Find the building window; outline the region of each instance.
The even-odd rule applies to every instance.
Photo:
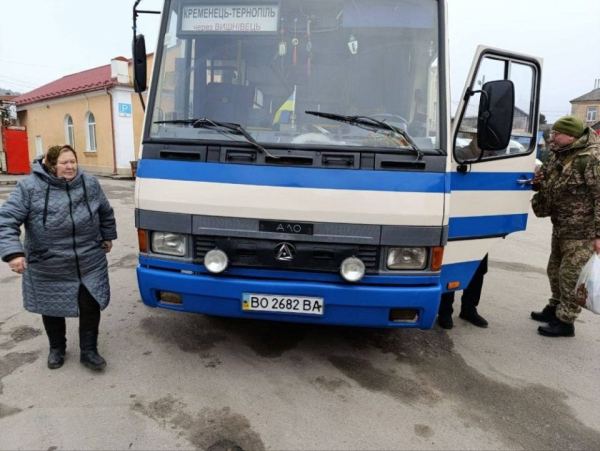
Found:
[[[96,128],[96,123],[94,115],[90,111],[86,118],[86,124],[87,146],[87,152],[93,152],[97,151]]]
[[[66,143],[75,149],[75,141],[74,126],[72,117],[68,114],[65,119],[65,127]]]
[[[42,137],[40,136],[36,136],[35,141],[36,139],[36,151],[38,156],[44,155],[42,154],[44,153],[43,148]]]
[[[597,121],[597,117],[598,107],[588,107],[587,110],[587,122],[595,122]]]

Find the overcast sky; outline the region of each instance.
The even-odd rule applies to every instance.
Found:
[[[477,45],[482,44],[538,56],[544,59],[541,110],[551,122],[561,116],[570,113],[571,106],[569,101],[592,90],[596,79],[600,78],[600,0],[570,0],[566,1],[536,0],[448,0],[452,103],[458,102]],[[132,19],[133,0],[0,0],[2,23],[0,27],[0,87],[26,92],[68,74],[107,64],[116,56],[131,57]],[[148,51],[154,51],[158,30],[158,19],[154,16],[140,16],[139,28],[147,37]],[[142,9],[162,9],[162,0],[142,0]]]

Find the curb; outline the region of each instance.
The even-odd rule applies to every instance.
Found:
[[[12,186],[17,184],[19,182],[15,180],[0,180],[0,185]]]

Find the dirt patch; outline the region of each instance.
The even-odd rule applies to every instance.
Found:
[[[115,261],[109,264],[110,269],[131,268],[137,268],[139,260],[138,259],[138,255],[132,253],[126,255]]]
[[[178,315],[158,317],[149,317],[142,319],[141,326],[147,334],[162,343],[169,343],[176,346],[182,351],[188,353],[195,354],[206,361],[206,366],[211,368],[215,367],[221,363],[218,359],[209,352],[215,347],[217,343],[227,340],[227,336],[206,326],[204,317],[197,315],[182,314],[178,313]]]
[[[187,411],[187,405],[171,395],[167,396],[145,405],[142,401],[137,400],[131,405],[131,409],[157,421],[162,427],[179,431],[179,435],[189,441],[196,449],[216,451],[264,450],[265,446],[257,433],[252,430],[251,425],[247,418],[242,415],[232,412],[228,407],[218,410],[206,408],[194,414]]]
[[[490,260],[489,264],[491,268],[504,270],[513,272],[522,273],[531,273],[547,276],[546,269],[526,264],[514,262],[510,262],[498,261]]]
[[[0,419],[13,415],[14,415],[22,411],[21,409],[11,407],[4,404],[0,403]]]
[[[370,391],[385,393],[407,404],[412,405],[418,402],[435,402],[438,398],[434,391],[419,381],[400,376],[381,369],[374,366],[371,362],[367,360],[349,356],[332,356],[329,360],[334,366],[348,377],[354,380],[364,388]]]
[[[0,394],[2,394],[4,387],[2,383],[3,378],[9,375],[22,366],[28,364],[35,362],[39,358],[39,353],[35,352],[25,353],[18,353],[10,353],[6,355],[2,358],[0,358]]]
[[[42,334],[42,331],[28,326],[21,326],[16,328],[11,331],[10,335],[13,341],[17,342],[21,342],[30,340]]]
[[[282,356],[286,352],[296,348],[309,331],[313,330],[314,326],[310,326],[301,324],[285,323],[232,318],[219,318],[215,317],[206,319],[215,329],[225,332],[227,336],[233,335],[240,341],[252,349],[259,357],[268,358],[277,358]]]
[[[438,329],[427,331],[407,330],[373,331],[362,336],[366,342],[385,353],[396,355],[398,364],[409,364],[423,385],[428,385],[441,393],[443,397],[452,399],[460,405],[458,414],[468,422],[486,430],[493,431],[504,440],[507,448],[544,449],[597,449],[600,442],[600,433],[588,427],[576,418],[575,412],[566,404],[567,395],[540,385],[517,387],[490,379],[466,364],[463,358],[454,351],[452,342],[445,331]],[[341,370],[352,375],[373,390],[384,390],[389,393],[393,388],[396,393],[401,393],[402,386],[386,377],[369,377],[347,360],[341,360]],[[424,403],[429,398],[421,396]]]
[[[420,437],[427,438],[432,438],[435,434],[433,430],[429,426],[421,424],[415,424],[414,429],[416,435]]]
[[[342,379],[329,377],[319,376],[314,381],[314,385],[322,388],[332,393],[335,393],[339,391],[347,388],[351,388],[351,385],[346,381]]]

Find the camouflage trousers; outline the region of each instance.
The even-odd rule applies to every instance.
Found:
[[[552,235],[551,253],[548,264],[547,271],[552,294],[549,305],[557,307],[556,312],[558,319],[566,323],[573,324],[581,311],[581,307],[577,302],[574,290],[581,271],[592,255],[594,251],[594,239],[583,240],[565,239],[560,239]]]

